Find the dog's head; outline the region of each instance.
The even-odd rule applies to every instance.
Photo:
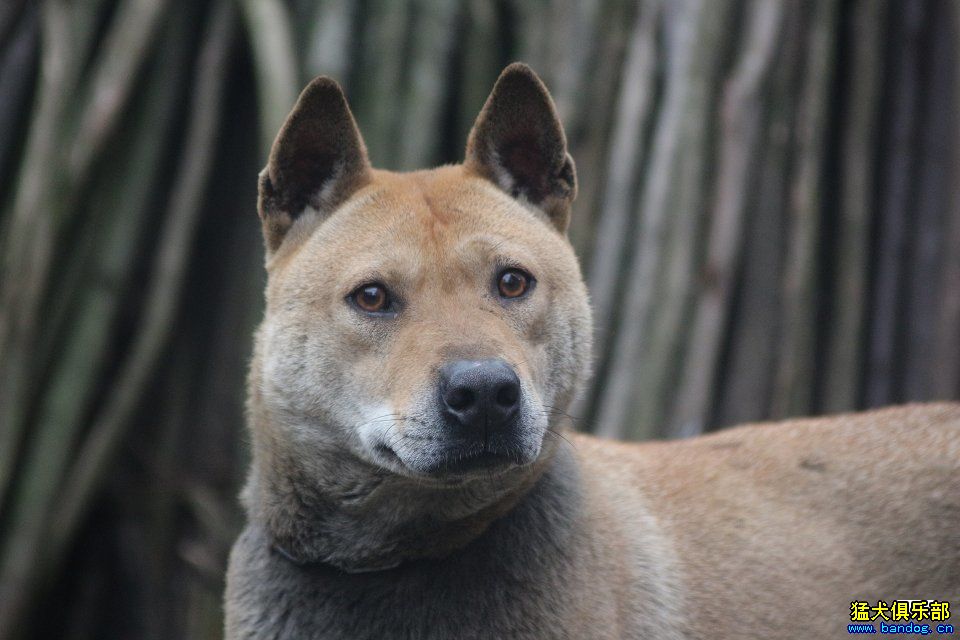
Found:
[[[339,85],[323,77],[307,86],[273,144],[268,165],[261,175],[259,208],[268,254],[267,311],[259,335],[252,379],[252,410],[268,418],[272,440],[280,438],[306,455],[333,447],[401,475],[447,480],[528,465],[544,455],[546,432],[566,408],[589,363],[591,329],[587,297],[577,262],[565,233],[576,188],[574,166],[552,101],[544,85],[528,67],[516,63],[504,70],[469,135],[465,164],[412,173],[393,173],[371,169],[362,140]]]

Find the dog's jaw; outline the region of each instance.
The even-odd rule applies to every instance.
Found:
[[[507,513],[539,479],[555,458],[557,448],[553,439],[545,440],[543,453],[530,465],[509,468],[497,473],[460,479],[456,483],[408,478],[340,451],[330,450],[312,456],[307,467],[302,452],[275,446],[267,448],[254,444],[254,464],[243,496],[250,520],[263,528],[282,555],[300,564],[325,563],[351,573],[385,570],[414,559],[445,557],[480,537],[492,522]]]

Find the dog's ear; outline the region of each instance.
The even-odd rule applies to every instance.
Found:
[[[561,232],[565,232],[569,222],[570,208],[577,191],[574,163],[566,148],[566,138],[550,94],[538,76],[524,63],[512,63],[501,73],[468,138],[464,167],[493,182],[513,197],[525,200],[542,211]]]
[[[304,89],[273,143],[267,167],[260,173],[258,207],[267,248],[270,254],[279,247],[289,229],[308,207],[316,211],[315,215],[325,217],[357,190],[370,181],[370,167],[365,146],[341,88],[333,79],[318,76]]]

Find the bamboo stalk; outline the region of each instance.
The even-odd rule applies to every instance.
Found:
[[[175,612],[175,607],[169,596],[169,584],[173,568],[170,561],[171,551],[175,546],[177,522],[178,493],[183,483],[183,450],[187,444],[183,436],[188,432],[188,425],[195,423],[189,411],[190,390],[198,377],[190,356],[190,345],[183,341],[171,346],[170,362],[160,383],[167,390],[164,404],[157,419],[159,440],[155,443],[150,468],[155,480],[147,489],[144,498],[148,505],[144,533],[149,554],[145,559],[146,571],[143,600],[149,612],[145,622],[147,637],[158,639],[171,637],[170,621]]]
[[[668,427],[670,436],[689,436],[706,431],[717,383],[720,350],[727,328],[735,282],[740,266],[749,196],[755,189],[767,82],[783,23],[783,5],[759,0],[746,8],[749,23],[739,61],[725,87],[720,112],[720,138],[717,162],[719,173],[711,200],[713,204],[701,287],[692,325],[690,342],[675,408]]]
[[[30,449],[25,452],[19,490],[11,506],[11,516],[17,524],[34,523],[38,527],[72,451],[98,382],[96,375],[102,365],[113,327],[109,319],[115,318],[124,277],[129,272],[139,228],[149,207],[146,199],[158,161],[154,148],[142,147],[141,156],[125,167],[121,167],[96,191],[89,228],[83,235],[88,239],[87,245],[100,244],[96,256],[98,263],[90,270],[82,262],[71,264],[65,278],[69,287],[59,288],[56,281],[50,284],[56,292],[53,319],[49,313],[45,329],[46,344],[36,350],[55,362],[34,420]],[[129,15],[129,8],[123,11],[111,28],[107,41],[124,43],[130,40],[117,32],[130,28],[137,37],[143,37],[143,25]],[[113,77],[115,66],[110,57],[100,57],[97,78]],[[72,168],[85,175],[94,156],[95,150],[82,154],[82,160]],[[59,344],[52,339],[64,325],[71,332],[65,343]],[[87,144],[102,145],[103,129],[93,137],[84,138]],[[117,209],[122,213],[106,221],[99,213]],[[116,116],[119,105],[113,104],[114,111],[99,123],[110,128],[108,121]],[[110,55],[126,57],[129,52],[112,47]],[[117,180],[127,167],[135,170],[126,180]],[[49,355],[55,344],[58,349],[56,360]],[[93,286],[81,287],[83,275]],[[156,145],[163,140],[154,134],[151,144]],[[80,298],[75,306],[60,302]],[[135,172],[142,162],[146,164],[142,173]],[[74,314],[66,325],[67,310]],[[154,123],[148,123],[151,128],[161,131]],[[81,261],[86,257],[81,250],[79,256]]]
[[[21,166],[15,197],[4,234],[5,243],[0,271],[0,507],[4,504],[25,426],[23,422],[27,403],[27,382],[31,365],[30,353],[37,331],[39,309],[52,255],[54,226],[58,204],[57,188],[61,185],[60,127],[67,104],[62,89],[72,71],[71,57],[73,53],[68,6],[61,0],[52,0],[43,7],[41,22],[42,53],[37,103]]]
[[[52,558],[59,558],[69,537],[75,529],[104,473],[105,467],[119,440],[169,334],[178,295],[185,277],[191,238],[198,222],[204,188],[212,167],[215,137],[220,126],[223,89],[234,32],[235,18],[230,0],[217,0],[211,11],[210,21],[196,72],[189,124],[186,136],[188,142],[171,197],[153,266],[154,279],[148,293],[147,304],[138,334],[118,376],[120,382],[106,405],[95,417],[92,428],[72,466],[51,527],[49,553]]]
[[[41,311],[58,229],[72,213],[78,186],[68,180],[64,153],[72,112],[69,98],[78,81],[80,64],[87,57],[102,0],[81,0],[69,6],[59,0],[51,0],[41,13],[41,67],[36,112],[27,141],[16,193],[9,216],[9,226],[0,234],[5,244],[4,258],[0,266],[0,431],[0,507],[5,508],[15,462],[19,456],[26,425],[23,421],[28,407],[36,395],[37,364],[32,353],[44,322]]]
[[[67,278],[73,286],[59,292],[57,303],[62,299],[80,297],[82,301],[75,307],[59,305],[61,319],[47,322],[47,333],[59,333],[56,327],[66,325],[64,318],[68,310],[74,313],[68,326],[71,334],[64,344],[58,344],[59,351],[34,422],[30,448],[24,453],[17,491],[11,504],[11,518],[14,524],[4,541],[3,570],[12,572],[21,548],[35,540],[81,428],[98,381],[96,375],[106,354],[112,326],[108,319],[115,317],[119,303],[120,289],[136,244],[139,224],[148,209],[147,196],[159,158],[157,148],[161,140],[162,128],[147,130],[156,133],[140,150],[140,155],[109,178],[106,186],[115,190],[118,200],[93,201],[94,212],[118,210],[113,220],[103,220],[100,215],[93,217],[84,236],[99,243],[101,249],[96,255],[98,262],[92,269],[83,264],[72,264],[67,271],[72,276],[86,275],[92,285],[80,287],[83,281]],[[146,168],[145,174],[124,176],[124,169]],[[108,59],[100,57],[100,64],[110,65]],[[128,28],[128,23],[122,21],[117,28]],[[75,295],[74,286],[82,292],[82,296]],[[82,261],[87,255],[81,251],[78,255]],[[114,55],[127,55],[116,51]]]
[[[439,163],[440,138],[442,133],[442,118],[446,100],[445,90],[449,76],[448,67],[454,42],[454,25],[460,7],[458,0],[432,0],[419,6],[412,29],[414,36],[410,47],[408,80],[400,95],[402,116],[397,154],[398,168],[412,170]]]
[[[812,410],[815,381],[816,326],[819,312],[817,293],[820,271],[818,249],[823,203],[822,185],[824,160],[826,152],[826,127],[828,120],[835,56],[833,35],[836,27],[838,11],[836,0],[822,0],[816,3],[811,21],[803,83],[801,90],[797,124],[796,168],[790,192],[789,210],[791,219],[790,242],[787,251],[784,285],[784,332],[781,339],[781,357],[774,390],[773,413],[776,417],[805,414]]]
[[[463,27],[462,42],[456,47],[461,62],[454,72],[460,80],[458,100],[457,125],[453,140],[457,143],[458,157],[462,157],[463,147],[469,132],[500,70],[501,62],[498,52],[498,36],[503,36],[497,32],[497,10],[492,4],[481,0],[467,0]]]
[[[295,54],[294,43],[288,12],[282,0],[241,0],[240,4],[243,21],[252,48],[260,109],[260,151],[266,158],[276,134],[296,100],[301,87],[302,76],[298,59]]]
[[[7,43],[15,37],[14,33],[18,31],[17,26],[18,22],[24,17],[24,9],[29,7],[26,0],[8,0],[7,2],[0,4],[0,42]]]
[[[702,6],[701,2],[686,2],[674,6],[666,25],[665,53],[666,65],[662,102],[658,110],[650,156],[638,202],[641,217],[630,240],[633,252],[628,267],[628,285],[624,291],[619,311],[621,319],[606,378],[602,383],[595,420],[598,433],[608,436],[644,437],[652,434],[651,425],[638,423],[632,419],[637,407],[634,400],[644,372],[635,365],[642,362],[649,347],[647,330],[653,298],[656,273],[669,226],[668,205],[674,172],[676,168],[683,121],[682,116],[689,94],[686,82],[693,60],[695,31],[693,24]]]
[[[930,12],[923,35],[923,45],[919,55],[924,62],[925,83],[928,88],[919,107],[917,141],[916,195],[910,205],[908,233],[908,261],[905,267],[904,315],[907,319],[903,348],[903,394],[906,399],[922,401],[949,398],[954,394],[939,397],[933,375],[938,369],[937,360],[944,356],[936,350],[936,336],[941,305],[944,298],[941,282],[945,289],[960,287],[960,281],[940,281],[947,253],[957,251],[957,247],[947,244],[945,231],[950,207],[950,155],[958,139],[947,135],[956,119],[952,88],[954,68],[950,47],[955,46],[955,35],[950,27],[949,10],[945,4],[934,4],[927,7]]]
[[[66,79],[60,89],[67,94],[81,94],[80,89],[88,78],[84,72],[90,69],[79,66],[92,58],[98,46],[104,17],[110,13],[111,4],[115,7],[118,2],[125,2],[130,0],[73,0],[70,4],[70,21],[74,58],[70,62],[76,66],[76,72]],[[65,124],[66,129],[73,131],[75,127],[68,126],[76,123],[75,119],[79,112],[77,103],[73,103]]]
[[[353,47],[353,38],[358,30],[357,21],[359,4],[348,0],[333,0],[317,4],[315,8],[311,28],[306,47],[304,65],[308,79],[320,75],[327,75],[346,85],[351,71]]]
[[[902,287],[908,217],[911,210],[914,168],[916,164],[914,144],[917,126],[917,103],[920,93],[918,40],[923,22],[926,3],[908,0],[893,5],[903,25],[893,46],[897,53],[892,60],[891,80],[898,89],[891,96],[892,103],[887,107],[888,119],[883,125],[889,126],[887,154],[882,165],[878,209],[878,237],[875,256],[873,293],[870,311],[872,319],[869,336],[865,401],[867,406],[886,404],[901,399],[898,370],[902,341],[900,292]]]
[[[33,74],[26,71],[33,69],[38,55],[39,24],[37,8],[33,7],[22,17],[18,27],[11,35],[0,50],[0,193],[8,193],[13,178],[9,169],[20,135],[20,127],[26,115],[28,105],[27,96],[32,84]],[[0,247],[4,242],[3,231],[5,227],[3,216],[7,208],[4,195],[0,200]]]
[[[462,35],[454,50],[454,58],[458,64],[449,76],[458,80],[456,103],[456,121],[453,130],[453,140],[449,141],[453,151],[451,155],[458,160],[462,159],[467,136],[487,96],[501,69],[502,64],[499,39],[504,35],[497,30],[497,8],[491,3],[481,0],[467,0],[461,25]]]
[[[584,116],[579,110],[580,92],[591,72],[590,62],[597,48],[598,36],[611,35],[616,25],[598,25],[602,7],[602,0],[553,0],[547,14],[539,19],[547,27],[546,58],[543,63],[549,65],[552,92],[559,116],[566,126],[568,135],[579,125],[578,119]]]
[[[840,145],[840,172],[843,178],[837,181],[840,192],[836,242],[833,260],[836,266],[834,308],[827,337],[827,359],[822,386],[824,408],[829,411],[850,410],[858,406],[862,380],[866,312],[867,308],[869,260],[869,237],[874,206],[874,177],[877,149],[879,110],[877,106],[881,94],[882,44],[884,40],[884,19],[888,12],[888,4],[882,0],[862,0],[853,6],[851,32],[857,36],[849,40],[850,64],[847,107],[841,118],[843,136]]]
[[[221,92],[225,75],[225,65],[233,31],[233,8],[229,0],[220,0],[211,16],[210,33],[200,58],[190,127],[187,133],[189,144],[170,203],[170,208],[154,266],[155,280],[138,336],[118,378],[121,382],[102,411],[98,415],[79,455],[71,467],[50,524],[43,514],[17,521],[21,524],[8,541],[0,580],[9,596],[0,605],[0,633],[11,634],[28,607],[42,578],[58,565],[95,489],[101,480],[108,461],[138,400],[168,334],[177,294],[184,276],[186,256],[200,208],[200,201],[210,168],[214,138],[219,124]],[[39,537],[47,544],[36,544]]]
[[[596,226],[603,219],[605,186],[611,166],[608,162],[611,144],[616,139],[613,133],[617,102],[621,84],[628,76],[623,72],[630,41],[635,31],[636,16],[649,4],[653,12],[659,3],[648,0],[636,3],[617,0],[603,0],[594,19],[593,31],[589,39],[595,43],[585,60],[579,85],[568,101],[572,104],[570,117],[564,119],[570,151],[577,163],[578,175],[578,193],[568,234],[584,266],[590,265],[594,258],[594,244],[596,240]],[[655,51],[656,34],[652,32],[650,36],[651,49]],[[643,126],[648,129],[650,124],[649,118]],[[608,105],[599,110],[598,105]],[[637,152],[645,153],[645,147]]]
[[[933,392],[937,397],[955,397],[960,394],[960,363],[955,355],[960,353],[960,272],[960,251],[947,250],[940,278],[941,299],[935,339],[937,356],[931,368]],[[949,155],[949,203],[945,225],[946,247],[960,247],[960,187],[960,147],[954,145]],[[960,36],[960,6],[950,2],[947,6],[949,25],[952,35],[950,40],[954,45],[949,57],[953,71],[951,98],[954,105],[960,103],[960,48],[955,44]],[[953,141],[960,137],[960,120],[953,109],[953,117],[948,134]]]
[[[647,161],[649,128],[656,103],[655,86],[657,59],[655,33],[662,7],[659,2],[648,0],[642,7],[633,26],[618,95],[607,165],[607,179],[601,204],[604,213],[596,219],[598,228],[593,241],[592,259],[587,270],[589,287],[594,315],[594,350],[600,360],[597,380],[604,378],[605,364],[611,356],[607,345],[611,343],[617,319],[617,302],[625,283],[622,274],[629,247],[625,240],[637,223],[638,212],[635,203],[643,169]],[[587,414],[585,396],[570,412],[576,416]]]
[[[546,17],[552,10],[550,0],[509,0],[510,11],[514,23],[513,27],[516,40],[516,48],[514,52],[516,59],[525,61],[536,67],[540,76],[548,85],[552,85],[553,77],[553,71],[549,45],[549,34]]]
[[[775,61],[771,70],[770,89],[758,158],[757,188],[750,198],[744,232],[743,263],[737,281],[727,338],[721,352],[711,427],[755,421],[769,417],[780,331],[783,320],[781,281],[787,236],[786,201],[787,181],[791,166],[792,132],[794,125],[800,68],[795,62],[800,56],[805,33],[802,18],[803,4],[799,2],[785,3],[783,33]]]
[[[649,348],[643,362],[647,373],[635,399],[637,410],[635,416],[642,428],[653,429],[657,436],[680,433],[665,423],[675,399],[675,391],[688,335],[695,289],[700,279],[695,276],[702,261],[706,217],[702,213],[709,206],[708,195],[714,188],[714,173],[709,159],[714,152],[715,115],[719,109],[718,94],[719,79],[726,73],[721,63],[729,56],[727,49],[734,41],[737,28],[734,2],[706,2],[697,20],[696,53],[686,82],[690,92],[685,102],[678,159],[668,204],[670,229],[657,279],[656,302],[651,309],[651,320],[648,332]]]
[[[139,70],[149,54],[154,35],[166,12],[167,0],[132,0],[122,3],[94,63],[95,73],[83,112],[80,116],[78,129],[70,149],[67,163],[70,183],[77,184],[85,182],[85,176],[116,126],[120,115],[128,100]]]
[[[399,169],[400,112],[397,108],[397,97],[402,95],[408,67],[406,58],[412,36],[409,32],[408,23],[412,10],[412,0],[370,0],[367,17],[360,36],[364,45],[357,67],[355,93],[348,97],[362,132],[373,164],[387,169]]]

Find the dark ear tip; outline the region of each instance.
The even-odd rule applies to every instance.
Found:
[[[309,93],[333,91],[338,93],[342,93],[342,89],[337,81],[327,76],[317,76],[307,84],[302,93]]]
[[[325,76],[318,76],[311,81],[303,90],[299,96],[295,110],[302,108],[311,108],[317,106],[336,104],[346,105],[346,98],[340,85],[332,78]]]
[[[525,63],[518,61],[507,65],[501,73],[501,77],[510,74],[521,74],[528,77],[537,78],[537,74],[533,71],[531,67]]]
[[[527,64],[516,62],[509,65],[503,70],[495,84],[490,96],[490,102],[510,102],[527,106],[532,109],[546,109],[551,112],[554,110],[553,100],[547,87],[535,72]]]
[[[546,87],[538,75],[534,72],[532,68],[526,64],[521,62],[514,62],[503,69],[496,83],[496,86],[514,86],[523,85],[532,86],[536,88],[538,92],[547,93]]]

